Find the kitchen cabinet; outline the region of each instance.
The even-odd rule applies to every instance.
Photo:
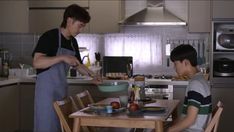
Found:
[[[180,101],[179,105],[178,106],[178,114],[179,116],[182,112],[182,111],[184,100],[185,95],[186,85],[174,85],[173,88],[173,99],[176,99]]]
[[[119,32],[119,22],[122,18],[124,14],[124,4],[122,0],[109,0],[111,1],[103,0],[90,0],[89,3],[89,12],[91,16],[90,27],[90,33],[108,33]]]
[[[212,16],[214,19],[219,18],[234,18],[234,1],[232,0],[212,0]]]
[[[63,15],[65,8],[71,4],[77,4],[87,9],[88,9],[88,0],[80,0],[74,1],[76,0],[71,1],[61,0],[55,0],[51,1],[47,0],[45,1],[29,1],[29,14],[28,18],[29,20],[29,32],[34,33],[43,33],[48,30],[54,28],[59,28],[62,21]],[[84,28],[84,32],[88,32],[89,30],[89,25],[87,24],[88,25]]]
[[[177,0],[172,1],[170,0],[165,0],[165,8],[181,19],[187,22],[188,30],[190,32],[199,32],[201,33],[206,32],[210,32],[211,26],[211,7],[210,0],[205,0],[207,1],[201,0],[183,0],[185,1]]]
[[[13,132],[19,130],[20,125],[19,124],[20,115],[19,112],[20,108],[19,97],[20,99],[18,86],[17,84],[13,84],[11,85],[5,86],[1,86],[0,89],[0,108],[0,131],[3,132]]]
[[[234,87],[230,88],[220,87],[212,87],[211,92],[212,90],[212,104],[214,108],[215,106],[219,100],[223,102],[224,106],[224,109],[220,119],[218,130],[219,131],[225,132],[229,132],[234,131],[234,127],[231,125],[233,125],[234,109],[233,105],[234,103],[233,99],[234,91]]]
[[[22,83],[19,85],[20,93],[20,131],[25,132],[29,132],[33,131],[34,119],[34,97],[35,87],[35,83]]]
[[[102,33],[115,32],[119,32],[119,26],[118,24],[122,17],[122,14],[124,14],[124,10],[122,10],[123,4],[122,0],[115,0],[111,1],[101,0],[88,0],[68,1],[63,0],[61,1],[30,1],[29,4],[29,32],[38,33],[42,33],[49,29],[59,27],[62,21],[62,16],[65,8],[69,5],[73,3],[76,3],[83,7],[85,7],[90,14],[91,18],[91,19],[90,23],[88,23],[82,32],[85,33]]]
[[[0,32],[12,32],[23,33],[27,33],[28,31],[28,1],[24,0],[16,1],[10,0],[12,1],[6,0],[1,0],[0,3],[0,14],[1,18],[0,25]]]
[[[188,31],[191,32],[210,32],[211,28],[211,5],[209,0],[200,0],[196,1],[192,0],[189,0],[188,5]]]

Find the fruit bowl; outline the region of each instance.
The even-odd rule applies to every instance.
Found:
[[[98,85],[98,89],[102,92],[117,92],[126,90],[127,91],[128,90],[128,86],[129,86],[128,82],[108,82],[110,83],[106,83],[100,84]]]

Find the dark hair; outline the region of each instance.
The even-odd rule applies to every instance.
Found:
[[[73,5],[68,6],[65,10],[63,17],[63,20],[61,24],[61,27],[66,27],[68,17],[70,17],[76,20],[78,20],[85,23],[88,23],[90,20],[91,19],[89,13],[83,8],[76,4],[71,4]]]
[[[180,45],[173,49],[171,52],[170,58],[172,62],[177,61],[182,61],[186,59],[189,60],[192,66],[197,66],[197,53],[195,49],[190,45],[186,44],[188,45],[183,44],[181,45]]]

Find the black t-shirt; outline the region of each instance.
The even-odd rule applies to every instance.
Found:
[[[53,29],[48,31],[43,34],[42,35],[39,39],[37,44],[33,52],[32,56],[34,57],[34,56],[36,52],[45,54],[50,57],[56,56],[59,45],[59,42],[58,29]],[[76,55],[77,59],[82,63],[78,44],[75,38],[73,37],[69,40],[68,40],[61,34],[60,33],[61,37],[61,47],[67,49],[74,51],[71,45],[72,44],[73,44],[74,49],[75,47]],[[44,69],[37,69],[37,74],[38,74],[49,69],[51,67]],[[72,40],[72,43],[71,42]]]

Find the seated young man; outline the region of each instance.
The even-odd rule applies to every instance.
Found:
[[[208,122],[209,121],[212,109],[211,104],[211,97],[210,88],[207,81],[206,80],[203,75],[197,68],[197,53],[195,49],[191,46],[189,45],[180,45],[172,50],[170,58],[174,64],[174,67],[178,76],[185,76],[189,78],[188,83],[186,90],[182,114],[180,119],[176,120],[175,124],[168,128],[168,132],[178,132],[182,131],[193,132],[201,132],[205,129]]]

